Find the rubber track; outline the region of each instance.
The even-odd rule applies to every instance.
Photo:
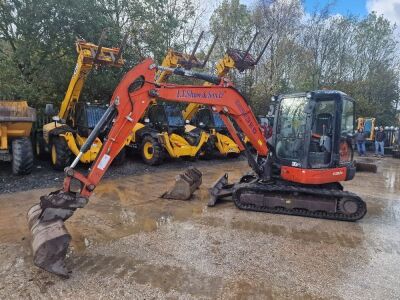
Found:
[[[364,217],[367,211],[366,203],[361,198],[355,194],[337,189],[327,189],[312,187],[303,187],[280,182],[274,183],[263,183],[257,182],[255,183],[241,183],[236,185],[232,195],[234,203],[239,209],[277,214],[283,214],[325,219],[345,221],[357,221]],[[315,212],[304,209],[290,209],[282,207],[258,207],[254,204],[245,204],[240,202],[240,195],[247,191],[255,193],[267,194],[271,192],[280,192],[284,195],[297,193],[298,194],[306,195],[321,196],[321,198],[328,199],[330,198],[334,200],[339,199],[337,203],[337,211],[339,212],[334,213],[319,211],[315,211]],[[339,207],[340,201],[344,198],[352,198],[358,203],[358,210],[353,214],[348,215],[340,212]]]

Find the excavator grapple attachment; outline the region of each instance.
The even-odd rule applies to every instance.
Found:
[[[34,205],[27,213],[28,226],[31,232],[32,239],[31,242],[34,264],[39,267],[49,272],[68,278],[68,271],[65,265],[65,259],[71,238],[64,224],[65,220],[72,216],[76,208],[84,207],[87,203],[88,199],[69,192],[57,191],[46,196],[42,196],[39,204]]]
[[[176,176],[174,184],[171,189],[164,193],[161,197],[167,199],[184,200],[188,200],[195,191],[202,183],[202,173],[197,169],[193,167],[190,167],[183,173]]]

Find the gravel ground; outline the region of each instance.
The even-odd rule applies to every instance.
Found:
[[[44,188],[59,186],[65,177],[63,172],[52,169],[50,162],[45,160],[36,160],[31,174],[23,176],[17,176],[12,174],[11,165],[10,163],[2,162],[0,160],[0,194],[5,193],[12,193],[20,191],[24,191],[33,189]],[[149,166],[141,162],[140,157],[134,156],[130,157],[127,157],[125,163],[119,166],[111,166],[103,178],[116,178],[122,176],[140,174],[148,172],[155,172],[162,170],[185,168],[191,165],[202,166],[209,164],[211,161],[193,161],[181,159],[175,160],[168,160],[160,166]],[[238,158],[229,160],[219,159],[212,160],[212,164],[223,164],[238,160],[242,160],[245,158]],[[84,165],[80,164],[76,169],[84,173],[88,169],[88,165]]]
[[[0,299],[297,299],[400,299],[400,197],[400,160],[387,158],[380,160],[377,174],[359,173],[353,181],[344,184],[346,189],[358,194],[368,203],[368,213],[361,221],[351,223],[260,213],[239,210],[229,201],[212,208],[207,207],[208,186],[224,172],[229,172],[231,180],[235,180],[249,168],[244,160],[200,162],[194,163],[203,173],[203,184],[190,202],[159,199],[160,194],[172,183],[173,177],[188,163],[176,162],[136,174],[106,179],[99,184],[89,204],[75,213],[66,223],[72,239],[66,262],[71,271],[70,279],[62,279],[33,266],[29,234],[24,216],[29,207],[38,201],[40,195],[50,193],[54,188],[37,189],[0,195]]]

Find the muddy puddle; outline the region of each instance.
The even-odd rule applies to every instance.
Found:
[[[36,202],[40,195],[48,193],[50,189],[0,195],[0,298],[75,298],[96,299],[100,298],[213,299],[369,299],[375,298],[400,299],[400,230],[400,160],[386,159],[379,161],[378,174],[360,173],[353,182],[344,183],[346,189],[358,194],[367,202],[368,212],[364,219],[356,223],[340,222],[242,211],[235,208],[232,202],[226,201],[212,208],[207,207],[209,186],[223,173],[228,172],[233,182],[248,170],[246,161],[235,161],[231,163],[212,163],[212,167],[198,167],[203,173],[203,184],[190,201],[166,200],[158,197],[173,184],[174,176],[182,170],[161,168],[156,172],[105,180],[98,187],[86,208],[77,211],[66,224],[73,238],[67,260],[68,266],[72,271],[70,280],[61,280],[32,266],[25,217],[26,210]]]

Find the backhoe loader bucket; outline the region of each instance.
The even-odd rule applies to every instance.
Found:
[[[201,185],[202,181],[202,173],[197,169],[193,167],[189,167],[184,173],[180,174],[175,177],[175,181],[173,187],[163,194],[161,197],[167,199],[184,200],[188,200],[197,188]]]
[[[27,214],[27,219],[32,238],[31,242],[34,264],[39,267],[49,272],[68,278],[68,272],[64,260],[67,253],[71,237],[63,222],[70,217],[76,209],[86,205],[88,200],[87,198],[72,193],[61,191],[57,191],[46,196],[42,196],[39,203],[30,208]]]

